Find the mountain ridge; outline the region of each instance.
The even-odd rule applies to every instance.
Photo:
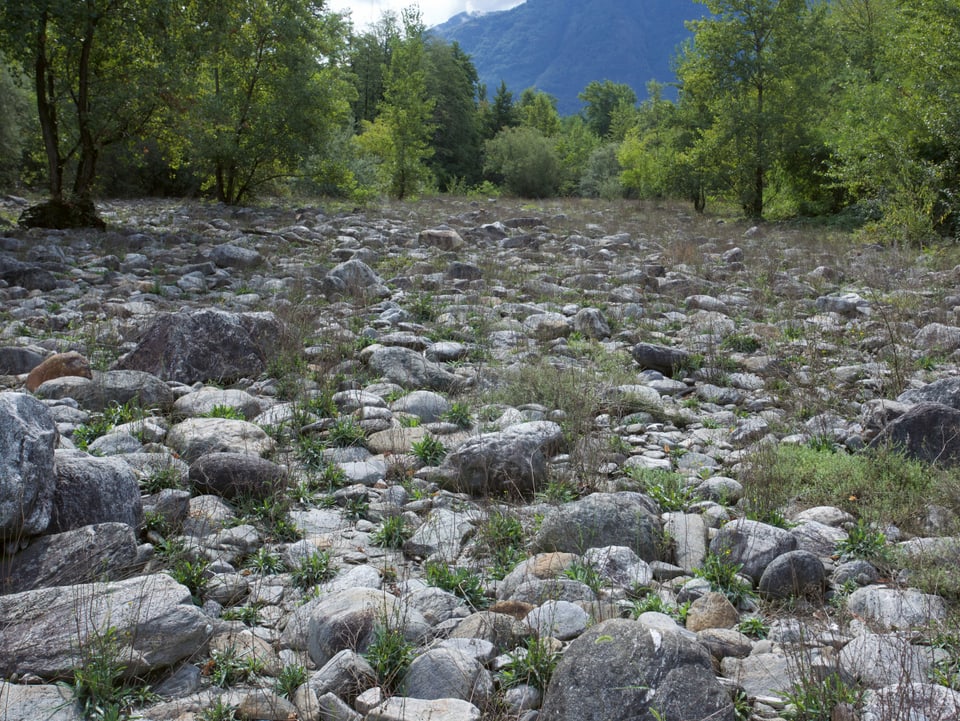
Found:
[[[577,112],[583,106],[576,96],[592,81],[609,80],[630,85],[641,99],[646,96],[646,85],[651,79],[665,84],[675,81],[671,63],[679,47],[690,35],[683,22],[706,15],[705,7],[694,0],[528,0],[512,9],[482,14],[460,13],[430,31],[448,41],[456,41],[472,60],[490,97],[503,80],[516,98],[525,88],[534,87],[557,97],[559,111],[565,115]]]

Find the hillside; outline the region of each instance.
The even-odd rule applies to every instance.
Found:
[[[458,43],[472,58],[481,80],[492,94],[503,79],[515,95],[527,87],[535,87],[558,97],[561,114],[572,114],[582,106],[576,95],[592,80],[610,80],[628,84],[643,98],[647,81],[671,82],[674,76],[670,65],[679,45],[689,36],[683,21],[700,17],[704,12],[703,6],[692,0],[528,0],[511,10],[475,16],[460,14],[432,30],[442,37]]]

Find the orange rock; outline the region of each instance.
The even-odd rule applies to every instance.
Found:
[[[84,356],[77,352],[71,351],[69,352],[56,354],[47,358],[32,370],[29,374],[26,381],[26,389],[33,393],[44,381],[66,376],[77,376],[92,379],[92,375],[89,362]]]

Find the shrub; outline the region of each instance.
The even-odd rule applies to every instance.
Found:
[[[885,534],[860,520],[848,533],[848,537],[836,543],[836,550],[840,555],[842,561],[860,559],[875,563],[881,563],[889,560],[887,541]]]
[[[375,627],[372,641],[363,656],[375,671],[380,684],[388,693],[392,693],[405,674],[414,657],[414,647],[404,637],[402,629],[390,624],[381,622]]]
[[[552,646],[549,639],[529,638],[526,647],[511,653],[509,659],[499,672],[500,683],[505,688],[523,684],[532,686],[543,692],[548,686],[553,673],[559,661],[560,655]]]
[[[443,443],[437,438],[428,435],[422,439],[412,443],[411,448],[413,455],[424,464],[430,466],[436,466],[440,464],[447,455],[447,449]]]
[[[317,550],[301,560],[291,572],[292,581],[301,589],[307,589],[315,585],[333,578],[336,574],[336,569],[332,562],[332,558],[330,552],[326,550]]]
[[[560,162],[553,142],[537,130],[525,127],[513,127],[502,130],[497,136],[486,143],[486,159],[484,165],[484,172],[499,181],[511,194],[528,198],[543,198],[555,196],[559,189],[560,173]]]
[[[457,401],[452,403],[450,409],[444,412],[441,416],[441,420],[452,423],[461,428],[466,429],[471,427],[473,422],[469,404],[462,401]]]
[[[693,491],[686,483],[686,479],[680,474],[660,469],[641,468],[636,466],[632,466],[627,469],[627,475],[641,485],[643,491],[658,503],[663,511],[678,511],[686,509],[695,499]]]
[[[400,549],[413,533],[407,525],[403,516],[396,515],[384,518],[379,527],[371,536],[371,540],[375,545],[386,548]]]
[[[694,575],[708,581],[713,591],[723,593],[735,607],[742,601],[754,596],[751,584],[743,579],[738,575],[743,565],[731,563],[724,555],[710,552],[706,556],[702,566],[694,570]]]
[[[424,566],[426,583],[450,592],[463,599],[473,608],[477,610],[485,608],[489,605],[489,600],[485,594],[481,580],[477,574],[466,568],[453,568],[441,562],[427,562]]]

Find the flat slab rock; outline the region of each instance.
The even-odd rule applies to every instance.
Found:
[[[369,712],[366,717],[366,721],[479,721],[481,713],[477,707],[466,701],[455,699],[447,699],[425,700],[407,697],[391,697]]]

